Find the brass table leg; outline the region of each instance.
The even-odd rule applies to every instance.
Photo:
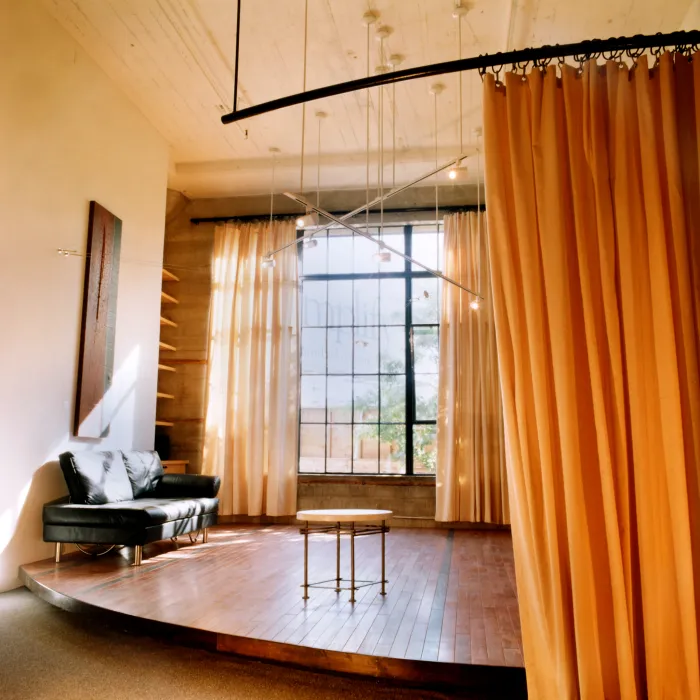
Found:
[[[354,604],[355,602],[355,526],[352,522],[352,529],[350,535],[351,563],[351,595],[350,602]]]
[[[381,542],[381,585],[381,595],[384,596],[386,595],[386,590],[385,586],[386,582],[385,573],[385,541],[386,521],[382,521]]]
[[[340,593],[340,579],[341,581],[340,572],[340,566],[341,544],[341,525],[338,521],[337,526],[337,556],[336,579],[336,593]]]
[[[308,539],[309,525],[307,520],[305,527],[304,534],[304,592],[303,599],[306,600],[309,598],[308,593]]]
[[[56,563],[60,563],[61,559],[62,549],[62,543],[56,541],[55,546],[55,561]]]
[[[142,562],[142,545],[137,545],[134,549],[134,557],[133,566],[141,566]]]

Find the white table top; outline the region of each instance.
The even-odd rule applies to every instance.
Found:
[[[298,520],[310,522],[363,522],[383,520],[389,519],[394,512],[388,510],[356,509],[322,509],[320,510],[311,510],[299,511],[296,516]]]

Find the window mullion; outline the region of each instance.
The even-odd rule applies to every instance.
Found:
[[[406,281],[405,287],[406,299],[405,328],[405,366],[406,404],[405,408],[406,422],[405,430],[406,452],[406,474],[413,475],[413,431],[415,390],[412,357],[412,304],[410,300],[412,292],[412,281],[413,277],[410,263],[406,259],[405,263]],[[407,257],[412,257],[412,227],[408,224],[404,229],[404,244]]]

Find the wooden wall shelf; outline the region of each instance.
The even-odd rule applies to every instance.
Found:
[[[204,359],[173,359],[169,361],[173,364],[188,364],[201,365],[205,365],[209,362]]]
[[[204,423],[205,419],[203,418],[170,418],[167,425],[172,425],[175,423],[181,424],[192,423]]]
[[[164,268],[162,270],[162,280],[165,281],[179,282],[180,281],[178,277],[168,270]]]
[[[178,323],[162,315],[166,305],[176,305],[180,303],[178,299],[161,288],[161,307],[160,326],[178,327]],[[163,375],[158,376],[158,386],[156,396],[157,400],[176,400],[176,395],[168,392],[173,390],[173,386],[168,384],[169,380]],[[187,472],[188,460],[164,460],[162,463],[165,470],[177,474]],[[177,371],[175,364],[182,364],[176,360],[167,359],[167,364],[158,363],[158,371],[173,372]],[[180,282],[179,277],[163,267],[162,272],[163,284],[167,282]],[[174,427],[177,420],[172,419],[168,420],[156,420],[155,425],[165,427]],[[176,352],[176,347],[167,343],[160,341],[159,346],[161,350]]]

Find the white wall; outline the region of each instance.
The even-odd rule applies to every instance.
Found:
[[[168,156],[167,143],[123,94],[35,0],[0,0],[0,45],[3,49],[0,87],[0,591],[16,586],[18,565],[52,555],[52,546],[41,542],[41,504],[67,492],[55,459],[64,449],[153,448],[159,326],[160,264],[162,260]],[[71,440],[84,267],[84,257],[59,257],[57,247],[85,251],[89,202],[93,198],[123,220],[117,318],[114,383],[108,401],[113,418],[109,437],[101,441]]]

